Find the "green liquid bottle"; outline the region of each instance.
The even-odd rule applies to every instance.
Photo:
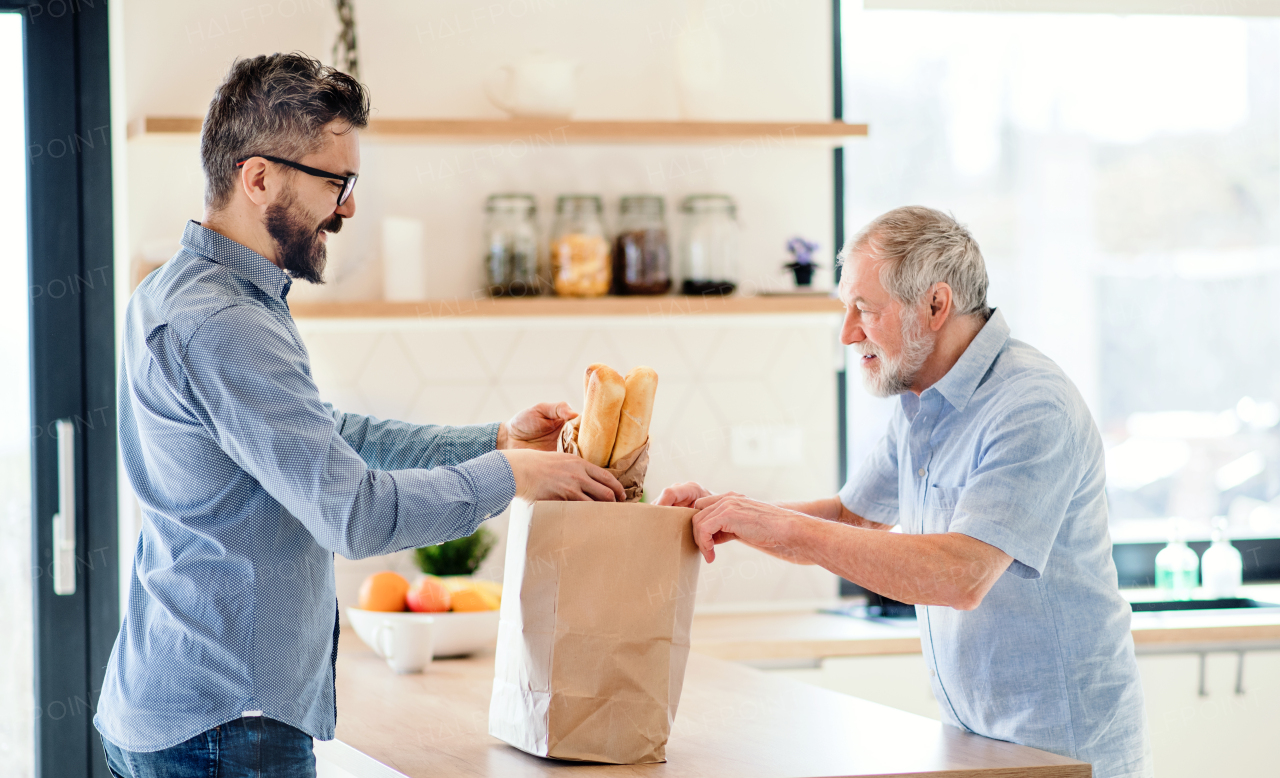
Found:
[[[1166,547],[1157,554],[1155,561],[1155,579],[1156,587],[1168,600],[1190,600],[1199,582],[1199,556],[1186,544],[1182,521],[1175,521],[1174,535]]]

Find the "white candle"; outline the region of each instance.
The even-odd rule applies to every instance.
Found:
[[[419,219],[387,215],[382,221],[382,248],[384,287],[383,296],[386,301],[417,301],[427,299],[427,277],[425,253],[425,232],[423,222]]]

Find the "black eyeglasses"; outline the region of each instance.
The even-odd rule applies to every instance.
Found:
[[[242,167],[250,158],[257,156],[281,164],[288,166],[313,176],[344,182],[337,198],[337,206],[341,207],[349,198],[357,181],[358,174],[343,175],[325,171],[280,158],[262,154],[256,154],[241,158],[234,163],[237,168]]]

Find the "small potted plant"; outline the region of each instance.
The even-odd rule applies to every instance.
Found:
[[[493,533],[481,526],[476,532],[471,535],[442,543],[438,545],[416,548],[415,553],[416,564],[423,573],[440,577],[453,576],[468,576],[474,574],[495,545],[496,539]]]
[[[801,237],[797,236],[789,240],[786,245],[787,250],[792,256],[792,261],[783,267],[792,271],[797,286],[808,287],[812,284],[814,270],[819,266],[813,262],[812,255],[819,248],[819,244],[805,240]]]

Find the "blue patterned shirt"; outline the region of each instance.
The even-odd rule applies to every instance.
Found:
[[[1131,608],[1119,592],[1109,539],[1102,440],[1082,397],[1058,366],[1031,346],[1011,338],[1002,314],[997,310],[947,374],[919,396],[904,393],[884,439],[839,496],[853,513],[915,534],[957,532],[986,542],[1014,558],[977,609],[964,611],[938,606],[916,606],[924,657],[944,722],[985,736],[1035,747],[1091,763],[1095,778],[1146,778],[1152,769],[1142,693],[1130,629]]]
[[[336,721],[334,674],[338,632],[333,553],[356,559],[437,543],[472,533],[482,521],[502,511],[515,496],[514,477],[505,456],[494,450],[498,424],[463,427],[422,426],[343,413],[322,402],[310,372],[308,355],[285,301],[291,282],[284,271],[257,253],[192,221],[186,227],[181,251],[139,285],[127,308],[119,384],[119,439],[126,471],[142,508],[143,526],[136,546],[125,614],[107,669],[94,723],[106,738],[127,751],[162,750],[248,713],[277,718],[321,740],[333,739]]]

